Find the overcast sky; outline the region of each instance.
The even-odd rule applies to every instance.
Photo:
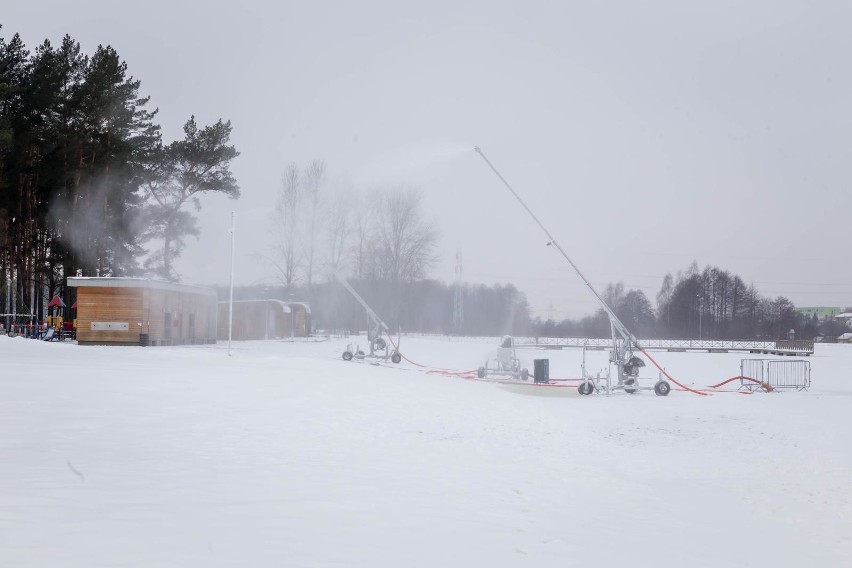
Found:
[[[478,144],[597,288],[615,280],[642,290],[653,300],[665,273],[686,269],[692,260],[732,270],[768,295],[786,295],[798,305],[852,305],[852,62],[852,2],[814,1],[490,2],[182,2],[110,3],[82,1],[5,2],[0,18],[4,38],[18,31],[30,48],[47,38],[56,43],[68,32],[91,54],[99,43],[113,45],[157,107],[166,142],[180,136],[183,123],[193,113],[203,125],[224,117],[234,124],[233,142],[242,155],[232,165],[243,192],[239,202],[213,196],[202,199],[202,239],[190,242],[177,266],[187,283],[226,283],[229,275],[229,211],[237,210],[237,284],[272,283],[275,277],[261,255],[269,255],[269,212],[286,163],[325,159],[335,184],[368,187],[399,183],[423,187],[428,215],[441,229],[441,261],[433,276],[452,282],[456,248],[462,249],[465,282],[513,283],[527,294],[536,314],[559,318],[590,313],[596,304],[534,223],[472,149]]]

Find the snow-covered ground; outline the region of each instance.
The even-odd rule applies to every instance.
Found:
[[[169,348],[91,347],[0,337],[0,567],[288,566],[469,566],[839,567],[852,565],[852,346],[819,344],[813,358],[813,385],[809,392],[697,395],[687,393],[568,397],[524,396],[492,383],[427,374],[406,362],[392,368],[340,360],[344,339],[317,343],[260,342],[236,343],[230,358],[225,345]],[[404,336],[402,350],[412,360],[437,367],[465,370],[479,367],[496,342]],[[658,359],[677,379],[697,387],[739,374],[740,354],[659,353]],[[523,362],[531,369],[533,357],[549,357],[552,376],[578,376],[580,351],[521,351]],[[603,366],[604,353],[590,355],[590,370]]]

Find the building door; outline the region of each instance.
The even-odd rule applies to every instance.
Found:
[[[163,338],[166,344],[170,344],[172,339],[172,324],[173,326],[172,318],[172,314],[170,311],[166,311],[164,315],[164,321]]]

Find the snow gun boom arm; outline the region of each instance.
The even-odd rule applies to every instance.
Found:
[[[626,341],[632,346],[640,350],[642,349],[637,339],[620,320],[610,307],[594,288],[546,228],[484,154],[477,145],[474,149],[481,157],[538,225],[549,239],[547,245],[552,246],[559,252],[570,265],[578,276],[590,290],[608,316],[615,331]]]
[[[334,276],[359,303],[366,311],[368,315],[375,324],[380,325],[385,332],[390,332],[389,328],[347,281],[345,277],[344,277],[336,271],[333,271]]]

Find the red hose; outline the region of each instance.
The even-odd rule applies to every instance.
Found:
[[[775,389],[768,384],[753,378],[744,376],[736,376],[715,385],[710,385],[710,388],[718,388],[724,385],[737,380],[746,380],[758,384],[767,392],[771,392]]]
[[[418,367],[426,369],[432,369],[433,371],[445,374],[456,374],[461,375],[476,372],[476,369],[469,371],[460,371],[438,368],[432,368],[414,361],[405,356],[394,342],[390,334],[386,332],[388,339],[393,347],[395,352],[399,354],[404,360]]]
[[[386,332],[388,339],[393,347],[395,352],[399,354],[401,358],[413,365],[421,368],[428,369],[427,374],[438,374],[466,378],[476,378],[471,376],[477,372],[476,369],[465,371],[459,371],[447,369],[436,368],[432,368],[412,360],[405,356],[398,348],[390,334]],[[679,382],[675,379],[664,369],[657,362],[646,350],[640,348],[640,352],[647,357],[662,374],[683,391],[690,392],[702,396],[710,396],[710,393],[701,391],[687,386]],[[709,387],[715,389],[736,380],[746,380],[760,384],[762,388],[768,392],[773,390],[772,387],[765,383],[749,377],[738,376]],[[551,379],[560,382],[580,381],[585,379],[561,378],[563,379]]]
[[[403,359],[412,364],[418,367],[426,368],[426,366],[415,362],[409,359],[403,354],[399,350],[397,346],[394,342],[390,334],[387,331],[386,334],[390,342],[394,349],[394,351],[398,353]]]
[[[682,384],[669,375],[644,349],[640,348],[640,350],[664,375],[676,385],[689,392],[703,396],[710,396],[710,394],[693,389],[687,386]]]
[[[755,394],[749,391],[729,390],[718,390],[712,391],[701,389],[697,389],[704,393],[727,393],[748,395]],[[675,388],[671,390],[686,392],[685,389]]]

